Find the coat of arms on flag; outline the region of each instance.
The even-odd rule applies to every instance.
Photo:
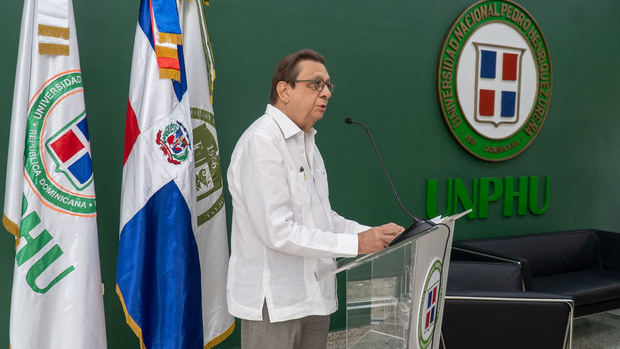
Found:
[[[517,123],[519,116],[519,106],[522,54],[526,49],[488,44],[474,43],[476,50],[476,75],[475,79],[476,89],[474,108],[475,121],[492,123],[496,126],[502,123]]]
[[[49,139],[46,143],[47,150],[56,164],[56,172],[60,172],[64,174],[72,185],[79,191],[89,185],[93,178],[93,174],[91,160],[89,145],[89,138],[86,114],[83,112]]]

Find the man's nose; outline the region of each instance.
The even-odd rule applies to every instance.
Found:
[[[324,86],[321,92],[320,97],[324,97],[328,99],[331,98],[332,94],[332,93],[327,86]]]

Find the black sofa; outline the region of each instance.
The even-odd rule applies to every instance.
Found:
[[[538,349],[571,348],[573,303],[570,297],[559,296],[535,292],[524,292],[520,268],[517,264],[507,263],[451,260],[449,268],[448,279],[442,322],[442,349],[467,348]],[[455,251],[452,258],[459,258],[459,252]]]
[[[573,230],[529,235],[458,241],[453,244],[453,249],[457,254],[473,256],[478,259],[511,262],[520,267],[524,290],[569,296],[574,300],[576,317],[614,309],[620,307],[620,234],[611,232],[591,229]]]

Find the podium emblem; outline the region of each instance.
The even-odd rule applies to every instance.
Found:
[[[472,5],[459,16],[446,36],[440,55],[438,77],[438,92],[442,114],[450,131],[463,148],[478,158],[489,161],[503,161],[517,156],[529,146],[540,132],[550,106],[552,81],[551,62],[547,45],[541,30],[531,15],[517,3],[508,0],[494,1],[483,0]]]
[[[420,300],[420,305],[418,321],[418,343],[420,349],[424,349],[428,348],[432,342],[435,326],[438,320],[437,316],[439,313],[439,298],[440,300],[442,263],[441,259],[435,258],[430,265],[429,269],[426,274],[424,286]]]

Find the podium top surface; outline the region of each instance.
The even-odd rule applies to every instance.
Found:
[[[367,263],[398,250],[406,248],[411,248],[419,238],[426,235],[439,230],[449,230],[447,225],[440,223],[415,236],[397,244],[386,248],[378,252],[361,256],[354,259],[348,258],[341,259],[337,261],[337,269],[329,268],[326,270],[320,270],[316,276],[317,280],[323,279],[323,278],[337,274],[343,271],[349,270],[365,263]]]

